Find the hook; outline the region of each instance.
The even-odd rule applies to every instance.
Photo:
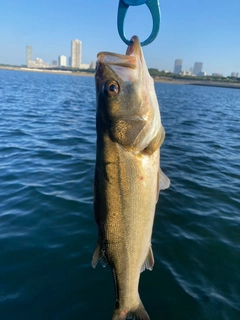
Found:
[[[131,45],[131,41],[126,39],[123,26],[124,26],[124,22],[127,10],[128,10],[129,6],[136,6],[141,5],[145,3],[148,7],[151,13],[153,22],[153,26],[152,31],[149,37],[144,41],[140,43],[142,47],[143,46],[150,44],[156,37],[158,33],[160,25],[160,11],[159,0],[121,0],[119,1],[118,14],[118,19],[117,21],[118,31],[121,38],[127,45]]]

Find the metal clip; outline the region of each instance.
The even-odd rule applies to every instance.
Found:
[[[140,5],[145,4],[147,5],[151,13],[153,22],[153,26],[152,31],[150,35],[145,41],[141,42],[141,46],[144,46],[150,44],[156,37],[158,33],[160,25],[160,9],[159,0],[121,0],[119,1],[118,12],[118,17],[117,21],[118,31],[121,38],[127,45],[131,45],[131,41],[126,39],[123,26],[124,26],[124,22],[127,10],[128,10],[129,6],[136,6]]]

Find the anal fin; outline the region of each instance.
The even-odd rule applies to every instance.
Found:
[[[102,258],[102,254],[101,249],[99,244],[98,244],[94,252],[92,260],[92,264],[91,262],[93,268],[96,268],[97,265],[99,260]]]
[[[99,260],[104,268],[105,266],[106,268],[107,264],[108,264],[106,259],[104,255],[102,250],[101,249],[100,244],[98,244],[93,255],[92,262],[92,264],[91,262],[93,268],[97,268],[96,267],[98,263]]]

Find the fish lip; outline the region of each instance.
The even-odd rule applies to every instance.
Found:
[[[137,36],[133,36],[131,39],[131,44],[127,47],[126,54],[124,55],[111,52],[103,51],[98,53],[97,57],[98,61],[108,65],[111,66],[115,66],[126,67],[132,69],[137,69],[137,65],[136,58],[139,56],[141,60],[141,47],[140,42]]]
[[[141,47],[139,39],[135,34],[131,39],[130,42],[131,40],[131,45],[128,46],[126,53],[126,55],[135,55],[135,56],[139,55],[141,51],[140,49]]]

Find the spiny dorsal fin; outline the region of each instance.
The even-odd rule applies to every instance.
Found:
[[[152,270],[154,265],[154,258],[152,250],[152,248],[150,247],[146,258],[143,265],[142,266],[141,271],[142,273],[145,269]]]

